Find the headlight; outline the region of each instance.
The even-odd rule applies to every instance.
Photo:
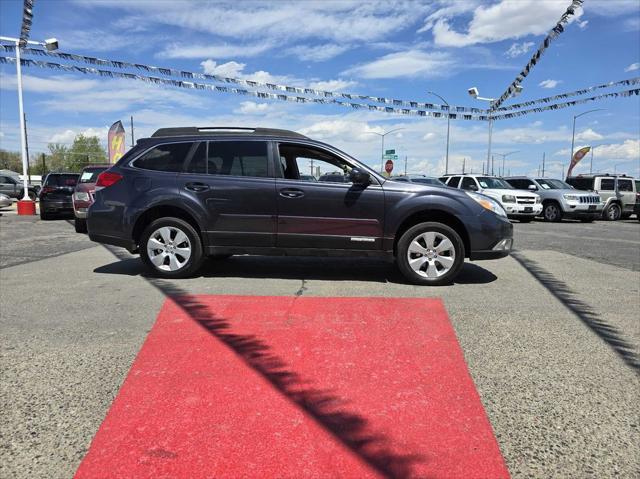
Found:
[[[535,203],[537,204],[541,203],[541,198],[542,197],[538,196],[537,195]]]
[[[503,195],[502,197],[502,201],[506,203],[515,203],[516,201],[516,200],[515,196],[509,195]]]
[[[90,199],[89,194],[85,192],[75,192],[74,195],[74,199],[78,201],[89,201]]]
[[[466,194],[486,209],[491,211],[500,216],[507,217],[507,214],[502,205],[493,199],[484,195],[479,194],[467,191],[465,191]]]
[[[577,195],[567,194],[563,194],[564,199],[568,201],[579,201],[579,197]]]

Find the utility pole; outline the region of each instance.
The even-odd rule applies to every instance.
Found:
[[[491,155],[491,176],[493,176],[494,172],[494,157],[495,156]],[[487,165],[487,174],[489,174],[489,165]]]
[[[404,172],[405,177],[407,174],[407,165],[408,157],[409,156],[405,155]]]
[[[134,127],[133,116],[130,117],[131,129],[131,148],[133,148],[135,144]]]
[[[310,159],[310,168],[311,174],[313,177],[314,173],[314,166],[313,159]]]
[[[26,113],[23,113],[24,119],[23,117],[24,123],[25,147],[27,162],[27,170],[28,180],[30,184],[31,182],[30,167],[29,154],[28,143],[27,126]]]
[[[466,158],[463,157],[462,172],[462,174],[465,174],[465,162]]]
[[[542,177],[545,177],[545,162],[546,152],[543,152],[542,167]]]
[[[538,165],[537,176],[540,177],[540,165]]]

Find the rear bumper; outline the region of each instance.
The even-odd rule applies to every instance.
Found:
[[[71,201],[48,200],[44,200],[40,199],[40,210],[46,212],[69,212],[73,211],[73,205]]]

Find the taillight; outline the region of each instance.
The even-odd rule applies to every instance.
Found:
[[[123,176],[117,173],[113,172],[107,170],[103,172],[98,176],[96,184],[96,188],[104,188],[109,187],[115,184],[123,178]]]
[[[50,193],[56,191],[56,189],[55,187],[47,186],[43,186],[40,192],[42,194]]]

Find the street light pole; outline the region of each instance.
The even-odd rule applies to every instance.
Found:
[[[438,94],[432,91],[428,91],[427,93],[431,94],[439,98],[447,107],[447,133],[446,146],[445,169],[445,174],[448,174],[449,156],[450,132],[450,110],[449,103],[442,97]]]
[[[573,120],[572,139],[570,155],[570,164],[573,159],[575,141],[575,137],[576,119],[591,112],[602,111],[606,109],[592,109],[594,110],[589,110],[580,114],[576,115],[573,116]]]
[[[380,133],[371,131],[365,133],[374,134],[380,136],[382,140],[381,145],[381,170],[380,168],[381,175],[384,171],[384,142],[385,136],[389,134],[400,130],[404,130],[404,128],[398,128],[391,130],[384,133]]]
[[[501,172],[502,176],[504,176],[505,170],[505,158],[510,155],[519,152],[519,150],[515,150],[517,151],[513,151],[506,153],[503,154],[499,153],[496,155],[501,156],[502,156],[502,168]]]
[[[35,215],[35,203],[31,201],[28,195],[28,161],[26,139],[25,118],[23,100],[23,92],[21,68],[20,39],[16,38],[0,36],[0,41],[10,42],[15,45],[16,65],[18,96],[19,116],[21,143],[21,155],[23,170],[23,198],[18,203],[18,214],[29,215]],[[50,39],[43,42],[27,41],[28,44],[33,44],[43,46],[49,51],[58,49],[58,43],[56,39]]]

